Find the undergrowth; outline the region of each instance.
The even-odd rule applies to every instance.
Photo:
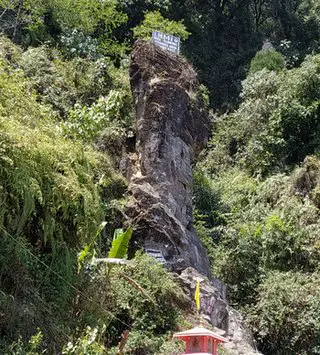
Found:
[[[319,55],[308,56],[300,67],[291,69],[271,68],[259,57],[259,67],[243,82],[242,101],[238,109],[230,113],[214,117],[212,138],[206,156],[198,165],[194,176],[195,188],[196,226],[199,234],[209,253],[213,273],[227,284],[230,301],[236,308],[242,310],[264,354],[319,354],[319,302],[317,293],[319,274],[319,235],[320,217],[319,190],[320,186],[319,131],[319,78],[320,68]]]
[[[17,353],[20,342],[24,343],[34,335],[40,327],[42,335],[41,347],[51,349],[50,352],[57,352],[75,327],[73,308],[75,292],[80,277],[77,273],[77,253],[86,243],[93,243],[99,225],[105,218],[112,199],[121,199],[127,183],[115,170],[107,154],[96,151],[88,144],[65,137],[60,127],[59,117],[49,101],[39,96],[33,82],[26,78],[26,72],[16,65],[22,53],[14,46],[5,43],[0,61],[0,218],[1,251],[0,262],[0,304],[1,312],[0,331],[2,335],[1,345],[6,350],[6,344],[13,343],[12,352]]]
[[[190,305],[182,302],[182,292],[162,265],[147,257],[139,254],[130,265],[113,267],[111,271],[101,264],[95,265],[82,260],[81,254],[104,257],[110,243],[112,229],[119,226],[127,181],[116,171],[114,157],[119,155],[126,137],[132,135],[132,102],[125,64],[117,69],[108,60],[73,57],[67,60],[58,51],[46,47],[30,48],[24,52],[5,38],[1,38],[0,59],[0,300],[0,352],[6,354],[116,354],[123,334],[128,331],[130,335],[124,349],[126,354],[161,354],[177,352],[181,344],[171,342],[172,331],[178,328],[182,317],[179,309]]]

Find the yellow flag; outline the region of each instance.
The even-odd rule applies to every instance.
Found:
[[[194,298],[196,303],[196,307],[199,312],[200,308],[200,282],[198,279],[196,287],[195,294]]]

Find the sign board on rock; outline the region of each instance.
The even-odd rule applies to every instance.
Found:
[[[145,251],[148,255],[154,258],[159,262],[165,264],[166,262],[165,258],[163,256],[162,252],[159,250],[152,249],[148,248],[146,248]]]
[[[177,54],[179,54],[180,50],[180,38],[175,36],[156,31],[153,31],[152,36],[152,40],[153,44],[168,50]]]

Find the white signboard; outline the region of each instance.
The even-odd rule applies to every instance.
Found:
[[[165,264],[166,262],[165,258],[163,256],[161,251],[159,250],[152,249],[148,248],[146,248],[145,251],[148,255],[154,258],[159,262]]]
[[[180,50],[180,38],[175,36],[156,31],[153,31],[152,36],[152,43],[177,54],[179,54]]]

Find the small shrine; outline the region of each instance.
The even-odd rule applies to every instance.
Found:
[[[184,354],[212,354],[217,355],[217,346],[219,343],[223,343],[227,341],[225,338],[205,328],[201,327],[196,327],[186,331],[184,331],[174,334],[174,338],[180,339],[186,343],[186,350]]]
[[[179,332],[174,334],[173,337],[181,340],[186,343],[186,349],[183,355],[187,354],[200,355],[200,354],[205,355],[217,355],[217,348],[219,343],[223,343],[227,342],[227,339],[201,326],[198,326],[191,329],[185,331]],[[197,280],[195,294],[195,298],[196,306],[198,313],[199,319],[200,321],[200,280]]]

